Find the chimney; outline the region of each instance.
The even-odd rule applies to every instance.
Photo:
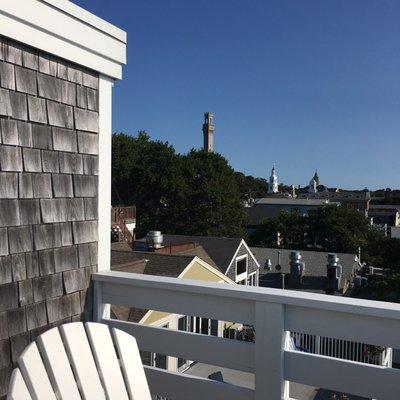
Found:
[[[154,251],[155,249],[159,249],[163,247],[162,245],[163,243],[163,236],[160,231],[149,231],[146,236],[146,243],[148,251]]]
[[[333,294],[340,289],[342,274],[342,267],[339,263],[339,259],[335,253],[329,253],[327,257],[327,285],[326,294]]]
[[[303,278],[305,271],[305,263],[301,261],[301,255],[300,251],[291,251],[290,254],[290,268],[289,283],[291,287],[300,287],[302,283]]]

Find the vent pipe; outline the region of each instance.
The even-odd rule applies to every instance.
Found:
[[[333,294],[340,289],[342,276],[342,267],[339,263],[339,259],[335,253],[329,253],[327,257],[327,285],[326,294]]]
[[[162,248],[163,240],[163,236],[160,231],[149,231],[146,236],[146,242],[148,250],[152,250]]]

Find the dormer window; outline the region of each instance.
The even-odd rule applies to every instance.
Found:
[[[236,282],[242,281],[247,279],[248,263],[248,259],[247,255],[246,255],[236,258]]]

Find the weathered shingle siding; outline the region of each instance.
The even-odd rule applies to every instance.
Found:
[[[5,395],[13,365],[26,345],[44,331],[58,324],[82,319],[82,315],[90,315],[91,309],[86,300],[92,298],[87,290],[92,272],[97,271],[97,214],[98,166],[98,75],[62,60],[23,46],[0,37],[0,398]]]
[[[244,244],[242,243],[239,248],[239,249],[235,258],[232,262],[226,274],[228,277],[234,281],[236,280],[236,258],[247,254],[248,258],[248,274],[250,274],[253,272],[257,271],[258,267],[251,255]]]

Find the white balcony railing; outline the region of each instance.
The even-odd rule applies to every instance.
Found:
[[[146,366],[151,393],[177,400],[217,399],[244,400],[289,399],[289,381],[312,386],[380,400],[400,398],[400,370],[288,349],[288,331],[400,349],[400,305],[347,298],[273,289],[246,287],[236,285],[218,284],[110,271],[93,274],[95,293],[95,306],[94,319],[124,330],[136,336],[140,349],[152,352],[201,362],[255,374],[255,390]],[[107,318],[108,303],[209,318],[217,320],[239,322],[255,326],[256,336],[255,343],[250,343],[114,320]]]

